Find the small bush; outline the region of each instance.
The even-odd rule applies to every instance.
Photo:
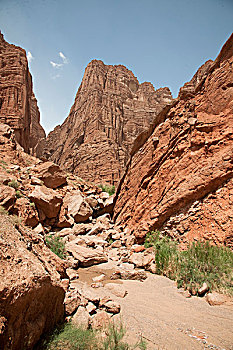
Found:
[[[30,204],[30,207],[35,208],[35,203],[34,202],[30,202],[29,206]]]
[[[77,328],[71,323],[67,323],[56,329],[54,333],[46,340],[41,344],[37,344],[40,346],[35,349],[52,350],[116,350],[124,350],[137,349],[146,350],[146,346],[145,342],[141,340],[134,346],[130,347],[127,343],[123,342],[123,338],[125,334],[125,330],[122,324],[118,325],[113,324],[109,325],[109,327],[106,331],[106,337],[102,338],[100,333],[91,329],[85,329],[81,327]]]
[[[114,194],[115,192],[115,187],[114,185],[110,186],[112,185],[105,185],[101,184],[97,186],[100,187],[103,191],[108,193],[110,196]]]
[[[8,186],[9,186],[15,189],[16,191],[19,187],[19,183],[15,180],[11,180],[13,181],[8,182]]]
[[[9,215],[8,211],[4,208],[5,207],[0,206],[0,214],[5,215]]]
[[[65,247],[64,242],[63,242],[61,237],[59,236],[55,236],[49,235],[45,238],[46,244],[52,252],[56,254],[56,255],[62,259],[64,259],[66,254],[65,253]]]
[[[22,193],[18,190],[17,189],[15,195],[16,193],[16,198],[20,198],[23,197]]]
[[[208,241],[204,242],[200,241],[191,243],[185,251],[180,251],[176,243],[169,238],[161,236],[158,231],[147,234],[145,242],[145,247],[152,246],[155,248],[155,260],[157,273],[168,277],[177,281],[178,287],[183,287],[189,290],[193,294],[195,294],[205,281],[209,285],[210,290],[214,290],[228,294],[233,295],[233,252],[227,247],[211,245]]]

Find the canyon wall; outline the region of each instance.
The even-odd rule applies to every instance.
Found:
[[[185,244],[192,239],[209,239],[216,243],[222,243],[232,246],[233,242],[232,228],[233,223],[233,83],[233,34],[223,47],[215,62],[208,61],[197,71],[192,80],[181,88],[178,99],[160,113],[157,118],[160,122],[154,124],[150,131],[138,136],[133,147],[133,153],[124,176],[117,191],[114,213],[116,223],[136,236],[139,241],[143,240],[147,232],[157,229]]]
[[[33,153],[36,145],[40,139],[45,137],[45,133],[40,123],[40,115],[36,99],[33,92],[31,75],[29,71],[25,50],[19,47],[10,44],[5,41],[3,36],[0,31],[0,122],[7,124],[13,128],[15,132],[16,138],[19,143],[25,150],[27,152]]]
[[[49,134],[47,139],[42,141],[37,149],[37,155],[51,160],[57,163],[67,170],[76,173],[80,178],[98,183],[104,183],[117,184],[124,171],[135,138],[150,125],[164,106],[171,103],[172,97],[169,88],[162,88],[155,91],[152,83],[144,83],[140,84],[132,72],[122,65],[105,65],[102,61],[92,60],[88,65],[69,115],[62,125],[57,127]]]

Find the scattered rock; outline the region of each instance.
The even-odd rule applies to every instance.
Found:
[[[88,329],[90,320],[89,314],[85,307],[81,306],[79,306],[78,309],[72,318],[72,322],[76,327],[80,327],[80,326],[84,328],[84,329]]]
[[[211,306],[224,304],[228,299],[225,295],[217,293],[218,292],[210,292],[212,293],[208,293],[205,298],[206,298],[207,301]]]
[[[87,248],[76,244],[76,240],[66,244],[66,250],[73,255],[73,257],[77,260],[78,260],[80,266],[85,267],[87,267],[96,264],[107,262],[107,257],[103,252],[102,250],[98,249]]]
[[[209,289],[209,288],[206,282],[204,282],[202,286],[202,288],[201,286],[198,290],[198,294],[201,296],[205,294]]]
[[[110,321],[110,317],[108,313],[106,311],[102,310],[100,310],[92,317],[91,321],[91,325],[93,329],[100,329],[108,327]]]
[[[31,199],[47,218],[55,218],[58,214],[59,213],[62,202],[62,198],[57,192],[52,189],[48,188],[44,186],[35,186],[34,190],[30,193],[28,197]]]

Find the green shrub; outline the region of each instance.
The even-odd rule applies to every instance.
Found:
[[[15,192],[17,198],[19,198],[23,197],[22,193],[18,190],[16,190],[16,194]]]
[[[204,282],[206,282],[211,290],[215,290],[229,294],[233,294],[233,252],[227,247],[211,245],[208,241],[204,242],[200,241],[191,243],[185,251],[180,251],[176,243],[169,238],[161,236],[158,231],[147,234],[145,242],[145,247],[152,246],[155,248],[155,261],[157,273],[168,277],[177,281],[178,287],[183,287],[190,290],[194,295]]]
[[[15,189],[16,191],[19,187],[19,183],[15,180],[11,180],[13,181],[8,182],[8,186],[9,186]]]
[[[30,208],[31,207],[35,208],[35,203],[34,202],[30,202],[29,206],[30,204]]]
[[[8,211],[2,206],[0,206],[0,214],[5,215],[9,215]]]
[[[62,259],[64,259],[66,254],[65,253],[65,247],[64,242],[63,242],[61,237],[60,236],[56,236],[48,235],[45,239],[46,244],[53,253],[54,253]]]
[[[110,186],[112,185],[105,185],[101,184],[97,186],[100,187],[103,191],[108,193],[110,196],[114,194],[115,192],[115,187],[114,185]]]
[[[125,330],[121,323],[120,325],[111,324],[106,331],[106,337],[102,338],[100,333],[91,329],[85,329],[81,327],[77,328],[71,323],[67,323],[56,329],[54,333],[41,343],[37,345],[40,345],[35,349],[54,350],[119,350],[124,350],[137,349],[146,350],[146,344],[141,339],[135,346],[131,347],[126,343],[122,341],[125,334]]]

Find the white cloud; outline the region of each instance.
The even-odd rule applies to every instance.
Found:
[[[64,65],[63,64],[59,64],[52,61],[50,61],[50,64],[55,68],[60,68]]]
[[[32,52],[28,51],[27,56],[28,62],[30,63],[34,58],[31,53]]]
[[[52,79],[54,80],[61,77],[61,75],[60,74],[56,74],[58,75],[52,76]]]
[[[59,55],[62,59],[64,64],[68,64],[68,58],[61,52],[59,52]]]

